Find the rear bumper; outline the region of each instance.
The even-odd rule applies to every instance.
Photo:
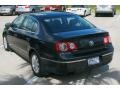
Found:
[[[12,13],[12,11],[3,11],[5,12],[0,12],[0,14],[7,14],[7,15]]]
[[[100,14],[105,13],[107,14],[108,13],[113,13],[113,11],[111,10],[106,11],[102,10],[96,10],[96,13],[102,13]]]
[[[42,71],[45,71],[49,73],[61,74],[59,75],[63,74],[74,73],[72,72],[77,73],[79,73],[84,71],[88,69],[89,68],[93,68],[108,64],[110,62],[111,62],[113,56],[113,52],[109,52],[101,55],[97,55],[95,56],[99,56],[100,60],[100,63],[93,65],[88,65],[88,58],[91,58],[91,56],[86,56],[86,58],[76,60],[72,61],[57,61],[49,59],[43,58],[40,59],[43,61],[41,61],[43,69],[45,69]]]

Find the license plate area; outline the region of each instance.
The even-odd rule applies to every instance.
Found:
[[[88,61],[88,66],[95,65],[100,63],[100,58],[98,57],[91,57],[93,58],[89,58]]]

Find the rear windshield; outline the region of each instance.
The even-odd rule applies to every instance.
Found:
[[[91,29],[96,27],[84,19],[80,17],[75,15],[76,16],[66,16],[56,17],[46,18],[42,20],[44,27],[48,32],[53,33],[63,32],[74,31],[78,30]]]

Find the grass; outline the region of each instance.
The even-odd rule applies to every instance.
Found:
[[[120,5],[117,5],[116,8],[117,14],[120,14]]]

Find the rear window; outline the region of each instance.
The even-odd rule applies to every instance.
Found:
[[[95,28],[96,27],[84,19],[78,16],[62,16],[60,17],[52,17],[54,18],[50,17],[52,18],[47,18],[42,20],[44,26],[48,32],[53,33],[64,32],[73,31],[87,29]]]

